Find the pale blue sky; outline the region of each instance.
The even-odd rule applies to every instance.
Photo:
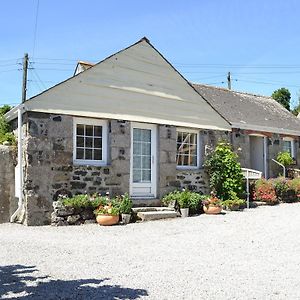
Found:
[[[29,70],[28,96],[32,96],[45,88],[71,76],[76,64],[76,60],[98,61],[115,52],[130,45],[144,36],[148,37],[152,43],[188,80],[226,87],[226,73],[231,70],[233,79],[233,89],[269,95],[277,88],[286,87],[292,92],[293,102],[297,103],[297,95],[300,89],[300,34],[300,2],[295,0],[268,0],[236,1],[232,0],[166,1],[134,1],[74,0],[70,1],[40,0],[39,5],[36,40],[34,53],[34,34],[37,0],[12,0],[1,2],[0,35],[1,39],[0,56],[0,104],[20,102],[22,73],[19,59],[28,51],[34,70]]]

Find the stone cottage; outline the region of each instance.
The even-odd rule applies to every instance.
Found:
[[[230,125],[194,87],[153,47],[147,39],[142,40],[92,66],[78,65],[74,76],[37,95],[11,110],[6,116],[18,131],[18,164],[15,177],[16,195],[19,200],[19,207],[10,220],[30,225],[41,225],[49,223],[52,210],[52,203],[60,194],[99,193],[109,192],[113,195],[129,192],[136,204],[150,205],[157,203],[162,196],[173,189],[186,187],[204,193],[208,191],[207,179],[202,168],[202,163],[206,148],[216,145],[218,140],[230,140]]]
[[[193,85],[200,95],[207,101],[230,123],[232,128],[231,141],[232,144],[239,155],[242,167],[249,168],[261,171],[266,178],[277,176],[283,170],[271,159],[276,159],[277,155],[280,151],[288,151],[294,159],[295,167],[298,167],[300,160],[299,142],[300,130],[300,120],[281,105],[270,97],[233,91],[221,88],[198,84]]]

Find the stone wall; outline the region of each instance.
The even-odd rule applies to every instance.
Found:
[[[282,172],[282,168],[272,161],[272,159],[276,159],[277,156],[280,151],[283,151],[283,136],[279,134],[266,132],[258,132],[246,130],[239,130],[235,129],[232,134],[231,142],[235,151],[239,156],[240,164],[241,162],[242,167],[247,168],[251,168],[250,151],[250,134],[261,134],[265,135],[268,139],[267,157],[268,173],[268,177],[276,177]],[[297,164],[295,167],[299,166],[300,159],[299,142],[298,137],[294,137]]]
[[[9,222],[11,216],[16,210],[18,201],[15,197],[15,177],[16,153],[16,147],[8,146],[4,146],[0,145],[0,223]]]
[[[25,168],[24,190],[25,196],[26,213],[25,224],[30,225],[42,225],[50,223],[52,209],[52,202],[57,199],[59,194],[66,194],[70,196],[75,194],[90,193],[104,193],[109,192],[112,196],[118,194],[128,192],[129,188],[130,152],[130,122],[113,120],[109,122],[108,145],[110,155],[107,167],[85,166],[77,166],[73,164],[73,117],[65,115],[55,115],[40,113],[27,113],[25,120],[27,120],[28,127],[24,142],[26,167]]]

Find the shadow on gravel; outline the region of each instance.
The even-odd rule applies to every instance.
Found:
[[[118,285],[112,285],[104,284],[104,282],[110,280],[107,278],[99,280],[95,279],[69,280],[53,280],[48,276],[36,276],[33,274],[39,271],[34,266],[14,265],[7,266],[0,266],[0,299],[38,299],[138,299],[143,296],[148,296],[147,290],[139,289],[125,288]]]

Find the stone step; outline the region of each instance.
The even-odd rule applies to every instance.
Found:
[[[133,213],[138,214],[136,213],[143,212],[155,212],[159,211],[157,212],[164,211],[174,211],[174,209],[170,207],[135,207],[133,208],[132,209]]]
[[[139,212],[137,213],[137,217],[143,221],[149,221],[163,219],[171,218],[175,218],[178,216],[176,212],[174,210],[172,211],[153,211]]]

